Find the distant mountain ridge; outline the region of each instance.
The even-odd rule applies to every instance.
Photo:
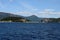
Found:
[[[7,21],[7,18],[9,20],[18,21],[19,22],[23,20],[24,22],[27,21],[32,22],[30,23],[35,22],[42,23],[43,22],[44,23],[48,22],[46,23],[51,22],[59,22],[60,24],[60,18],[40,18],[35,15],[32,15],[27,17],[19,15],[12,14],[12,13],[0,12],[0,21],[3,20],[3,21]],[[11,19],[10,20],[10,18],[11,18]]]
[[[0,12],[0,19],[7,17],[23,17],[23,16],[12,14],[12,13]]]
[[[30,20],[26,19],[24,18],[26,17],[22,16],[9,13],[1,12],[0,12],[0,22],[28,22]]]
[[[0,12],[0,19],[2,19],[6,17],[10,17],[8,16],[13,17],[20,17],[31,20],[32,21],[36,21],[40,20],[40,18],[34,15],[26,17],[19,15],[12,14],[12,13]]]
[[[4,12],[0,12],[0,19],[10,16],[10,14]]]

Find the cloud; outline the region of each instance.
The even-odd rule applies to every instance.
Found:
[[[15,14],[16,14],[24,16],[29,16],[34,15],[30,12],[24,11],[20,12],[16,12]]]
[[[44,10],[39,12],[39,13],[46,14],[60,14],[60,12],[57,12],[53,9],[46,9]]]
[[[45,10],[38,12],[36,15],[40,17],[52,17],[57,18],[55,17],[60,17],[59,14],[60,16],[60,12],[57,12],[53,9],[45,9]]]
[[[44,9],[44,11],[56,11],[53,9]]]
[[[21,15],[24,16],[28,16],[35,15],[39,17],[46,18],[56,18],[60,17],[60,12],[52,11],[51,9],[46,11],[46,9],[42,10],[44,11],[37,12],[35,13],[26,11],[16,12],[15,14]],[[50,12],[50,10],[51,10],[51,11]]]

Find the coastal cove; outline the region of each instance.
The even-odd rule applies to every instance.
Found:
[[[8,22],[2,23],[4,22],[1,23],[0,21],[0,40],[60,40],[60,23],[27,23],[13,22]]]

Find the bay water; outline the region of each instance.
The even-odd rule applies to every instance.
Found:
[[[23,23],[17,22],[13,22],[9,23],[11,22],[1,23],[0,21],[0,40],[60,40],[60,23]]]

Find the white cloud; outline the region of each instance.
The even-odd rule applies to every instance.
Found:
[[[18,12],[14,13],[16,14],[24,16],[29,16],[34,15],[30,12],[22,11],[24,12]]]
[[[46,9],[43,11],[56,11],[53,9]]]
[[[39,13],[46,14],[60,14],[60,12],[57,12],[53,9],[46,9],[44,10],[39,12]]]
[[[47,18],[51,17],[56,18],[60,17],[60,12],[53,11],[47,10],[48,11],[44,10],[43,11],[37,12],[36,13],[24,11],[15,13],[16,14],[24,16],[28,16],[35,15],[39,17],[47,17]]]
[[[60,13],[60,12],[56,12],[56,11],[52,9],[53,10],[49,9],[45,9],[45,10],[38,12],[36,15],[40,17],[42,16],[43,17],[59,17]]]

